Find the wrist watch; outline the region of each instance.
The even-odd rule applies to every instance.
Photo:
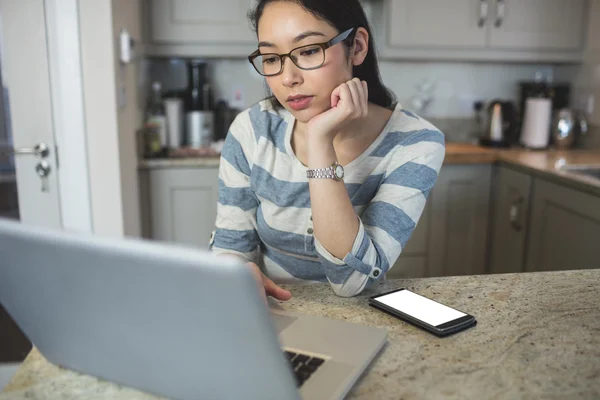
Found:
[[[336,161],[330,166],[326,168],[314,169],[307,169],[307,178],[316,178],[333,179],[339,181],[343,179],[344,175],[344,170],[343,166]]]

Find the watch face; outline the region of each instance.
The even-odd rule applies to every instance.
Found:
[[[336,178],[341,179],[344,177],[344,170],[342,166],[341,165],[337,165],[334,171]]]

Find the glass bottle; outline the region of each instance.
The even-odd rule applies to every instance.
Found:
[[[146,127],[152,129],[150,130],[158,131],[160,144],[160,150],[166,147],[168,142],[167,137],[167,130],[165,109],[162,97],[162,86],[160,82],[154,82],[152,85],[152,91],[147,106],[145,115]],[[157,146],[152,144],[151,148],[155,148]]]

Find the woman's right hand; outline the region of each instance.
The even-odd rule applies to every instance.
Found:
[[[254,263],[250,262],[245,265],[250,269],[258,284],[260,293],[264,296],[266,302],[266,296],[271,296],[279,300],[285,301],[289,300],[292,296],[290,292],[281,288],[277,285],[270,279],[261,272],[260,268]]]

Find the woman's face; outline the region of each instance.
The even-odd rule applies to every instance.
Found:
[[[299,122],[308,122],[311,118],[331,108],[331,93],[336,87],[352,78],[352,65],[347,56],[347,49],[343,43],[338,43],[325,51],[325,62],[320,68],[312,70],[303,70],[297,67],[289,58],[285,58],[282,72],[278,75],[266,77],[266,81],[274,95],[285,108],[292,113]],[[282,54],[300,46],[329,41],[340,33],[327,22],[318,19],[294,2],[278,1],[266,6],[258,25],[259,48],[261,53],[273,53]]]

